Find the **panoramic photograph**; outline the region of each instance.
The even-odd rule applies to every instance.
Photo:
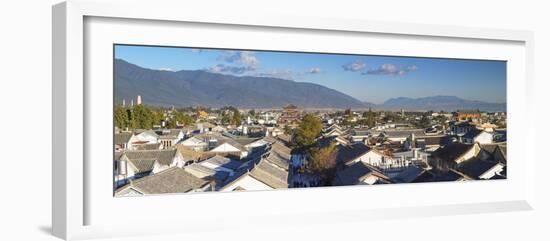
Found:
[[[507,161],[506,61],[369,55],[346,53],[320,53],[115,44],[113,55],[114,101],[113,112],[113,192],[116,197],[202,192],[229,192],[300,188],[495,180],[506,179]]]

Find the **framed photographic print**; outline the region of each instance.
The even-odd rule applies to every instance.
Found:
[[[252,225],[362,221],[375,219],[522,210],[532,210],[535,157],[532,151],[529,113],[532,52],[531,32],[397,23],[368,22],[342,19],[309,19],[284,16],[210,16],[174,2],[139,3],[80,1],[69,1],[53,7],[53,105],[54,140],[53,155],[53,229],[56,236],[67,239],[162,233],[193,232],[215,228],[231,228],[248,219],[258,220]]]

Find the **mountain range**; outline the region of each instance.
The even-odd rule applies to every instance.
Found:
[[[214,107],[233,106],[243,108],[280,108],[288,104],[293,104],[301,107],[316,108],[360,108],[365,106],[362,102],[350,96],[318,84],[299,82],[283,79],[266,77],[238,76],[226,75],[200,70],[189,71],[185,70],[177,71],[169,71],[146,69],[117,58],[114,65],[115,71],[115,101],[120,104],[123,99],[129,100],[140,94],[145,104],[164,106],[203,106]]]
[[[381,105],[376,106],[373,108],[379,108],[391,110],[397,110],[401,109],[410,110],[432,110],[437,111],[441,110],[448,111],[455,111],[459,109],[478,109],[483,111],[498,112],[506,111],[506,103],[493,103],[471,100],[467,100],[454,96],[429,96],[431,97],[413,98],[404,97],[392,98],[386,101]]]
[[[140,95],[145,104],[157,106],[175,106],[179,107],[196,106],[216,107],[231,106],[242,108],[280,108],[288,104],[293,104],[303,108],[360,108],[391,109],[424,110],[443,110],[450,111],[464,108],[491,111],[504,111],[507,105],[467,100],[452,96],[437,96],[413,99],[404,97],[392,98],[379,105],[363,102],[341,92],[316,84],[269,77],[241,76],[227,75],[200,70],[191,70],[171,71],[147,69],[125,61],[121,59],[115,59],[114,66],[114,81],[115,103],[122,103],[123,98],[127,101]]]

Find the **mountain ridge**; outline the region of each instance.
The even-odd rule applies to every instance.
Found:
[[[114,67],[115,71],[114,79],[115,103],[121,103],[123,99],[129,100],[141,95],[144,104],[169,107],[174,106],[178,107],[197,106],[214,107],[233,106],[241,108],[280,108],[288,104],[293,104],[303,108],[352,108],[359,109],[370,108],[390,110],[413,110],[454,111],[458,109],[479,109],[483,111],[506,111],[506,103],[490,103],[481,101],[467,100],[454,96],[446,96],[442,95],[416,98],[402,97],[390,98],[382,104],[376,104],[360,101],[355,98],[333,89],[317,84],[270,77],[242,76],[227,75],[200,70],[181,70],[177,71],[157,70],[144,68],[121,59],[115,59]]]
[[[362,102],[350,96],[333,89],[317,84],[270,77],[240,76],[226,75],[199,70],[189,70],[171,71],[147,69],[125,61],[121,59],[115,59],[115,100],[118,104],[124,99],[129,99],[141,94],[144,102],[151,105],[170,106],[194,106],[198,105],[212,107],[234,106],[242,108],[273,108],[293,104],[303,107],[314,108],[361,108],[366,107]]]
[[[461,109],[478,109],[482,111],[497,112],[506,111],[506,103],[495,103],[473,100],[467,100],[456,96],[442,95],[438,95],[436,96],[431,96],[415,98],[405,97],[397,97],[388,99],[382,104],[377,106],[382,108],[395,110],[398,109],[419,110],[430,111],[428,110],[438,111],[442,110],[447,111],[455,111]]]

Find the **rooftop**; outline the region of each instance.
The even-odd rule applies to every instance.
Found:
[[[208,181],[194,176],[183,169],[177,167],[173,167],[156,174],[148,176],[142,178],[131,182],[127,185],[122,187],[116,191],[119,192],[130,187],[143,194],[153,194],[176,193],[183,193],[198,189],[203,187],[209,183]]]
[[[374,167],[363,162],[357,162],[337,172],[334,182],[334,185],[352,185],[359,184],[369,176],[374,175],[383,180],[383,182],[389,183],[389,178],[385,175],[379,170]]]
[[[114,136],[114,144],[116,144],[116,145],[128,143],[131,138],[133,135],[133,133],[129,132],[122,132],[120,133],[115,133]]]
[[[125,151],[124,154],[129,160],[156,160],[162,165],[170,165],[174,159],[175,156],[177,151],[176,149],[172,149],[170,150],[158,150],[136,151]]]

